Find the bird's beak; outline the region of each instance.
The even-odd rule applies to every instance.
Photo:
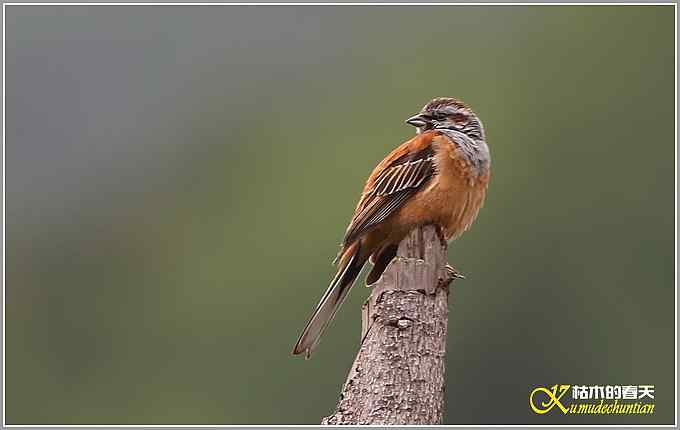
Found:
[[[418,128],[422,127],[428,124],[428,122],[420,113],[409,118],[405,121],[408,124]]]

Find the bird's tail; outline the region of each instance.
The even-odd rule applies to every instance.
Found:
[[[305,353],[307,359],[310,357],[311,353],[318,343],[320,338],[346,297],[354,282],[366,262],[366,257],[362,256],[359,240],[349,247],[342,254],[337,272],[316,308],[316,309],[299,338],[292,352],[295,355]]]

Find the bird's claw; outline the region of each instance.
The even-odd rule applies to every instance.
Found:
[[[441,226],[437,225],[435,229],[437,234],[440,241],[443,245],[447,243],[446,237],[444,231],[444,230]]]
[[[455,268],[451,265],[447,264],[445,269],[448,275],[451,279],[465,279],[466,277]]]

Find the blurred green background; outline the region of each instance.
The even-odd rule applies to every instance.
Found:
[[[467,276],[452,292],[448,345],[446,424],[672,423],[674,402],[674,10],[672,6],[380,7],[162,7],[8,6],[6,10],[7,156],[6,413],[9,424],[228,424],[317,423],[332,411],[359,343],[360,307],[369,291],[358,284],[310,362],[289,356],[293,344],[333,273],[332,261],[366,177],[380,158],[415,132],[402,122],[434,96],[458,96],[472,106],[484,121],[493,162],[493,176],[486,204],[473,228],[449,248],[450,261]],[[657,412],[652,416],[535,416],[528,407],[528,394],[534,386],[556,384],[655,384]]]

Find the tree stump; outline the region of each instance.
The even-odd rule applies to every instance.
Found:
[[[342,391],[335,413],[323,419],[323,425],[358,424],[401,425],[412,424],[442,424],[445,382],[444,378],[448,315],[448,286],[453,279],[461,276],[447,264],[447,244],[434,225],[414,229],[400,244],[397,255],[377,282],[371,286],[373,291],[362,309],[362,343]]]

